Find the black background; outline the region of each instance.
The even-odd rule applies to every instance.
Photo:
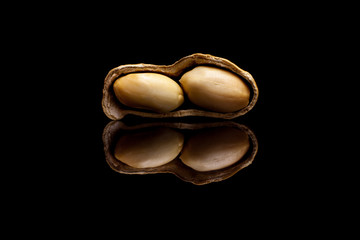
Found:
[[[31,46],[31,56],[38,56],[38,46],[45,50],[41,57],[41,63],[35,62],[39,69],[46,69],[45,85],[40,83],[40,88],[47,86],[49,90],[43,92],[51,107],[47,108],[42,96],[36,104],[45,116],[34,125],[24,120],[28,127],[34,131],[33,137],[40,133],[36,130],[42,128],[41,142],[34,141],[40,151],[33,154],[39,159],[27,164],[35,166],[40,174],[30,172],[31,177],[22,182],[26,196],[32,196],[41,207],[50,210],[45,217],[64,216],[76,227],[76,217],[92,221],[97,214],[96,222],[117,218],[131,224],[144,226],[153,221],[153,216],[161,216],[160,222],[171,226],[174,219],[185,219],[187,227],[194,229],[202,222],[209,224],[208,229],[212,229],[219,222],[226,222],[231,230],[262,222],[265,226],[276,219],[287,227],[296,229],[291,219],[307,217],[309,206],[318,208],[315,215],[324,213],[323,199],[318,197],[331,187],[327,178],[316,177],[321,171],[314,166],[326,167],[326,161],[319,150],[318,136],[323,135],[322,124],[314,114],[326,112],[314,99],[319,92],[312,89],[328,80],[321,78],[310,81],[310,71],[322,69],[315,63],[322,52],[320,40],[315,37],[318,29],[308,28],[314,13],[310,9],[289,7],[283,12],[283,6],[272,5],[240,8],[221,3],[208,7],[188,5],[182,2],[171,6],[158,6],[152,3],[148,6],[129,6],[125,4],[101,7],[96,5],[74,6],[58,13],[46,12],[46,17],[39,19],[37,23],[45,24],[47,17],[55,20],[45,32],[44,37]],[[171,64],[183,57],[195,53],[205,53],[228,59],[243,69],[251,73],[259,87],[259,99],[254,108],[245,115],[233,120],[249,127],[257,135],[259,150],[252,164],[225,181],[198,186],[183,181],[171,174],[127,175],[116,173],[106,163],[103,149],[102,136],[103,129],[110,121],[102,111],[101,103],[104,78],[111,69],[120,65],[134,63]],[[187,118],[186,121],[202,122],[200,118]],[[131,117],[122,121],[134,121]],[[178,225],[172,227],[178,233]],[[311,223],[306,227],[314,227]]]
[[[101,18],[86,18],[91,21],[77,22],[76,28],[71,28],[59,53],[68,55],[68,61],[63,62],[63,67],[73,74],[64,77],[63,84],[71,90],[63,93],[64,97],[58,104],[65,107],[64,114],[60,118],[65,123],[64,128],[59,128],[61,134],[68,133],[68,140],[63,144],[64,160],[61,164],[71,174],[64,174],[64,183],[70,182],[71,187],[79,185],[77,190],[100,192],[108,198],[112,198],[116,201],[130,201],[137,196],[156,198],[162,196],[172,201],[178,198],[198,198],[209,201],[223,198],[233,202],[240,198],[254,196],[255,192],[262,197],[287,192],[292,193],[302,180],[298,179],[299,150],[290,136],[298,134],[297,123],[293,121],[297,116],[293,109],[298,103],[289,98],[296,77],[290,74],[295,68],[291,62],[294,55],[301,53],[301,46],[298,45],[297,32],[289,30],[290,26],[281,23],[281,19],[263,20],[244,19],[233,12],[216,17],[206,13],[197,16],[190,13],[185,22],[176,14],[150,13],[137,21],[128,16],[113,16],[106,20]],[[204,186],[196,186],[182,181],[172,174],[136,176],[118,174],[109,168],[105,161],[101,136],[104,128],[109,121],[102,111],[101,105],[103,82],[108,70],[123,64],[138,63],[171,64],[183,57],[197,52],[210,54],[228,59],[253,75],[259,87],[259,99],[254,109],[244,116],[234,120],[246,125],[254,131],[259,141],[259,151],[252,165],[225,181]],[[203,121],[195,117],[193,121]],[[164,16],[168,21],[163,21]]]
[[[229,207],[240,201],[252,202],[254,198],[268,201],[280,197],[292,198],[305,180],[300,172],[302,149],[294,137],[299,133],[298,122],[294,121],[298,116],[294,110],[298,103],[288,96],[295,94],[292,83],[298,77],[290,75],[294,67],[289,57],[301,51],[296,44],[294,33],[289,31],[285,34],[286,27],[279,29],[273,26],[278,23],[257,22],[249,28],[236,17],[230,18],[222,17],[218,22],[210,23],[204,20],[189,27],[193,20],[183,23],[179,21],[175,26],[170,20],[168,24],[153,22],[137,22],[125,24],[119,20],[119,25],[104,29],[100,26],[88,29],[74,44],[75,58],[72,63],[79,76],[67,82],[73,87],[72,110],[69,120],[73,125],[68,146],[72,154],[66,156],[66,165],[72,174],[71,185],[79,184],[78,189],[96,195],[100,194],[115,201],[129,204],[135,199],[165,199],[160,201],[183,201],[191,199],[200,205],[204,201],[214,204],[219,201],[223,203],[230,202]],[[234,120],[246,125],[254,131],[259,141],[259,151],[252,165],[241,171],[229,179],[222,182],[199,186],[184,182],[172,174],[162,174],[138,176],[119,174],[110,169],[105,161],[101,136],[103,129],[109,121],[102,111],[101,104],[103,81],[108,71],[122,64],[138,63],[171,64],[183,57],[197,52],[210,54],[228,59],[253,75],[259,87],[259,99],[254,109],[244,116]],[[185,121],[204,121],[197,117]],[[122,121],[131,121],[131,118],[126,118]]]

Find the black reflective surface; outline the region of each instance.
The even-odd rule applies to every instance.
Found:
[[[12,34],[4,33],[4,38],[14,38],[15,47],[4,45],[12,57],[6,60],[16,68],[11,77],[3,79],[16,85],[12,88],[3,87],[4,94],[9,92],[10,97],[5,99],[4,104],[16,102],[10,109],[19,115],[3,113],[2,118],[11,120],[16,119],[18,124],[9,130],[22,129],[4,140],[14,145],[10,157],[4,155],[1,162],[17,164],[12,169],[2,165],[2,172],[15,171],[3,179],[2,186],[12,191],[1,194],[3,199],[10,199],[11,204],[4,204],[4,209],[10,210],[10,217],[5,216],[6,222],[14,223],[12,234],[27,232],[23,227],[40,220],[40,224],[29,228],[38,236],[49,228],[51,236],[62,233],[68,236],[78,229],[81,237],[86,233],[94,234],[101,224],[107,226],[100,233],[100,239],[107,233],[115,233],[117,237],[144,232],[146,237],[163,235],[168,238],[193,236],[192,232],[213,234],[217,230],[221,238],[242,237],[249,225],[253,227],[248,233],[253,236],[259,233],[291,238],[302,233],[308,237],[321,225],[329,228],[320,233],[331,232],[335,229],[322,221],[323,216],[336,224],[340,221],[333,210],[349,213],[342,207],[349,205],[333,201],[338,198],[348,200],[345,192],[357,192],[346,188],[351,181],[342,182],[342,174],[356,177],[344,168],[357,161],[334,152],[348,153],[350,140],[346,137],[336,138],[334,133],[353,133],[342,128],[348,124],[331,123],[335,116],[347,120],[345,107],[351,96],[345,88],[352,88],[355,78],[344,78],[342,74],[351,69],[339,67],[344,58],[335,57],[336,52],[346,52],[346,45],[331,40],[341,38],[346,29],[336,31],[347,24],[340,24],[334,14],[340,12],[317,8],[314,4],[281,5],[272,2],[266,5],[257,3],[251,7],[221,1],[199,5],[180,2],[158,4],[137,2],[121,1],[117,4],[60,4],[38,8],[44,16],[28,8],[29,18],[21,13],[11,14],[10,20],[25,16],[18,26],[10,27]],[[200,185],[185,181],[171,173],[149,174],[124,174],[114,170],[108,163],[102,135],[110,121],[102,111],[101,104],[104,79],[109,70],[120,65],[143,63],[168,65],[192,53],[207,53],[227,59],[252,74],[259,88],[259,99],[253,109],[245,115],[231,121],[249,127],[256,137],[259,147],[253,161],[227,179]],[[180,122],[194,124],[219,121],[215,119],[186,118],[165,120],[173,123]],[[142,119],[128,116],[121,121],[128,126],[137,126],[145,122],[155,123],[154,119]],[[331,64],[322,66],[324,55]],[[156,227],[146,229],[149,223],[155,223]],[[321,38],[323,32],[330,29],[329,34]],[[328,86],[339,89],[329,91]],[[321,17],[323,13],[334,16]],[[19,90],[29,94],[24,97]],[[335,168],[328,171],[329,164]],[[348,95],[338,97],[341,92]]]
[[[280,74],[275,74],[273,66],[270,62],[272,49],[263,47],[255,51],[236,45],[231,47],[197,44],[167,48],[165,45],[155,43],[151,47],[124,40],[129,48],[126,52],[123,48],[111,47],[116,45],[102,45],[103,49],[96,47],[94,55],[84,51],[81,59],[89,59],[73,67],[80,72],[68,83],[74,87],[74,97],[69,100],[69,107],[59,118],[66,122],[66,128],[61,125],[51,126],[57,131],[66,133],[67,139],[61,143],[61,151],[57,152],[57,166],[61,166],[60,176],[57,180],[75,191],[84,191],[88,194],[103,195],[123,201],[139,196],[170,197],[174,199],[188,197],[198,197],[202,199],[215,197],[228,199],[231,195],[231,201],[254,197],[267,198],[276,194],[290,193],[306,179],[301,175],[305,167],[303,145],[300,145],[301,125],[295,121],[300,119],[294,110],[296,103],[289,102],[289,85],[285,85],[290,80],[284,71]],[[116,171],[108,163],[104,149],[103,134],[104,130],[111,120],[106,117],[101,107],[102,93],[104,79],[109,70],[123,64],[135,63],[170,64],[183,57],[196,52],[209,53],[229,60],[251,73],[256,81],[259,91],[259,97],[258,101],[252,110],[243,116],[230,120],[234,123],[248,127],[256,137],[258,145],[257,153],[252,163],[225,180],[201,185],[193,184],[189,181],[185,181],[173,174],[166,173],[160,174],[123,174]],[[188,124],[193,125],[205,123],[224,122],[220,119],[193,117],[186,118],[164,119],[163,122]],[[121,122],[128,126],[138,126],[142,124],[156,124],[157,119],[145,119],[128,115]]]
[[[106,160],[110,167],[115,171],[124,174],[144,174],[171,173],[183,180],[197,185],[201,185],[224,180],[232,176],[253,162],[258,150],[258,143],[255,135],[247,126],[230,121],[203,123],[161,122],[160,121],[151,123],[145,122],[135,125],[129,126],[120,121],[112,121],[105,128],[103,134],[104,149]]]
[[[208,202],[221,213],[223,208],[230,212],[236,212],[239,217],[244,205],[250,211],[260,208],[275,212],[276,206],[281,207],[297,199],[311,201],[312,195],[322,188],[327,179],[323,179],[321,183],[314,181],[313,176],[322,171],[315,171],[312,164],[326,166],[326,159],[321,157],[319,151],[320,141],[314,134],[320,135],[315,130],[323,124],[316,119],[314,113],[324,108],[315,107],[316,99],[312,98],[311,86],[321,83],[322,79],[310,79],[307,73],[309,66],[305,60],[293,62],[301,51],[301,46],[291,44],[288,38],[276,38],[273,31],[263,28],[249,28],[250,32],[239,36],[224,34],[244,27],[240,16],[231,28],[215,27],[209,27],[207,31],[199,31],[198,26],[192,34],[188,33],[187,26],[180,25],[174,30],[146,27],[141,29],[118,27],[131,25],[117,22],[110,28],[92,26],[79,38],[69,38],[72,48],[66,49],[67,60],[51,67],[52,76],[61,75],[60,81],[48,81],[56,83],[53,89],[60,88],[60,93],[55,102],[44,100],[40,106],[49,102],[54,113],[43,120],[46,124],[46,130],[51,137],[42,139],[40,143],[41,154],[46,160],[41,169],[46,177],[39,177],[39,184],[48,181],[52,185],[47,189],[54,192],[56,196],[65,196],[70,202],[78,197],[81,204],[100,196],[103,201],[102,206],[112,210],[130,206],[134,209],[139,206],[148,209],[162,209],[163,202],[173,204],[176,208],[165,208],[169,211],[183,207],[201,208],[205,211],[212,211],[204,207]],[[230,120],[234,123],[248,127],[256,137],[258,146],[256,155],[252,162],[225,180],[199,185],[186,181],[171,173],[149,174],[124,174],[109,164],[104,150],[103,131],[112,121],[106,117],[101,107],[102,93],[105,76],[111,69],[124,64],[147,63],[165,65],[171,64],[185,56],[198,52],[211,54],[227,59],[252,74],[258,86],[259,98],[253,109],[243,116]],[[165,122],[175,123],[196,124],[222,122],[218,119],[188,117],[177,119],[164,119]],[[145,119],[128,115],[121,121],[127,126],[138,126],[145,123],[157,123],[157,119]],[[195,175],[195,170],[177,159],[177,163]],[[190,138],[188,130],[184,137],[184,147]],[[236,161],[223,169],[237,166]],[[166,164],[176,163],[171,161]]]
[[[297,170],[294,166],[295,160],[288,160],[297,158],[290,147],[294,147],[295,142],[287,141],[289,134],[296,134],[296,127],[292,126],[292,113],[283,109],[285,104],[280,101],[286,95],[281,78],[270,73],[272,69],[265,63],[267,58],[256,58],[251,51],[245,51],[236,48],[231,50],[219,47],[211,52],[207,45],[187,49],[183,48],[173,49],[174,56],[162,51],[155,53],[153,48],[148,48],[141,46],[133,51],[118,52],[118,50],[100,52],[100,57],[93,57],[85,73],[88,78],[79,82],[81,93],[79,92],[76,113],[79,117],[78,122],[72,122],[74,131],[71,133],[78,138],[71,140],[76,153],[76,161],[70,160],[73,164],[69,171],[74,171],[74,180],[81,179],[84,183],[93,182],[88,186],[99,186],[101,190],[111,195],[121,193],[113,189],[119,189],[133,194],[144,192],[154,191],[160,194],[164,191],[168,192],[179,193],[183,191],[185,195],[195,190],[195,194],[214,194],[219,191],[234,194],[241,188],[243,192],[260,190],[264,194],[275,186],[285,188],[286,179],[292,178]],[[171,64],[178,59],[194,52],[205,52],[229,59],[240,67],[250,72],[256,81],[259,89],[259,98],[254,108],[244,116],[231,120],[234,124],[243,125],[250,129],[256,137],[258,145],[257,153],[252,163],[224,181],[219,181],[199,186],[182,180],[173,174],[120,174],[111,167],[106,160],[106,154],[102,137],[104,130],[112,121],[105,116],[101,107],[103,80],[109,70],[122,64],[143,62],[157,64]],[[160,121],[173,124],[179,123],[193,125],[218,122],[227,122],[220,119],[195,117],[164,119]],[[148,119],[129,115],[120,121],[127,126],[138,126],[144,124],[155,124],[160,120],[154,119]]]

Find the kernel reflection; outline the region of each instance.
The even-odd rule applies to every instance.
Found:
[[[200,172],[217,170],[225,168],[239,161],[245,155],[249,148],[250,144],[248,136],[245,132],[239,129],[228,127],[217,127],[215,128],[206,128],[190,137],[181,154],[180,158],[184,164]]]
[[[116,159],[134,168],[148,168],[161,166],[175,159],[182,149],[184,140],[184,135],[168,127],[159,127],[157,128],[145,129],[141,132],[127,133],[120,137],[115,147],[114,155]]]
[[[257,152],[258,146],[256,137],[252,131],[244,125],[229,121],[210,123],[175,123],[160,122],[144,123],[133,126],[129,126],[120,121],[112,121],[105,128],[103,134],[103,138],[106,161],[113,170],[120,173],[127,174],[171,173],[183,180],[198,185],[225,180],[252,163]]]

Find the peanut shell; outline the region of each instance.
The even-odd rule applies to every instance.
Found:
[[[257,101],[259,92],[255,81],[251,74],[244,70],[228,60],[223,58],[217,57],[207,54],[196,53],[182,58],[173,64],[171,65],[162,65],[146,64],[142,63],[138,64],[130,64],[122,65],[111,70],[107,75],[104,82],[102,105],[103,110],[107,117],[113,120],[119,120],[129,114],[145,117],[154,118],[164,118],[179,117],[194,116],[209,117],[227,119],[232,119],[243,115],[250,111],[253,108]],[[182,75],[193,68],[203,65],[216,67],[230,71],[240,77],[249,87],[251,91],[251,98],[249,104],[245,107],[238,111],[224,113],[207,110],[199,108],[190,104],[191,108],[186,108],[186,106],[181,106],[173,111],[164,113],[159,113],[131,108],[122,105],[117,99],[113,90],[113,83],[120,77],[130,73],[158,73],[166,75],[178,83]]]

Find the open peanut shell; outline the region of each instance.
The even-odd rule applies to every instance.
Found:
[[[107,75],[104,82],[102,106],[104,112],[111,120],[119,120],[129,114],[145,117],[156,118],[182,117],[191,116],[214,117],[214,118],[231,119],[244,115],[252,109],[257,101],[258,97],[258,89],[255,81],[251,74],[243,70],[233,63],[226,59],[206,54],[197,53],[185,57],[170,65],[136,64],[132,64],[122,65],[111,70]],[[199,65],[212,66],[230,71],[238,76],[249,86],[251,93],[249,104],[244,108],[235,112],[223,113],[208,111],[185,101],[184,104],[174,111],[165,113],[157,113],[145,110],[130,108],[120,103],[116,97],[113,89],[113,85],[116,79],[127,74],[134,73],[147,72],[163,74],[171,78],[178,83],[181,76],[186,72]]]
[[[253,162],[258,150],[258,143],[255,135],[249,128],[244,125],[229,121],[222,122],[202,123],[187,123],[165,122],[158,122],[144,123],[133,126],[129,126],[120,121],[111,121],[105,128],[103,132],[103,141],[106,160],[109,166],[115,171],[124,174],[145,174],[168,173],[172,173],[184,181],[192,183],[196,185],[201,185],[224,180],[232,176],[242,169],[248,166]],[[137,132],[152,128],[157,128],[160,127],[171,128],[184,134],[186,140],[186,132],[190,133],[190,135],[195,131],[203,131],[207,129],[226,127],[244,132],[248,137],[250,143],[250,147],[245,155],[236,162],[231,165],[221,169],[210,171],[197,171],[190,167],[184,164],[180,158],[181,153],[171,161],[161,166],[146,168],[138,168],[130,166],[117,159],[114,153],[119,137],[130,132]]]

